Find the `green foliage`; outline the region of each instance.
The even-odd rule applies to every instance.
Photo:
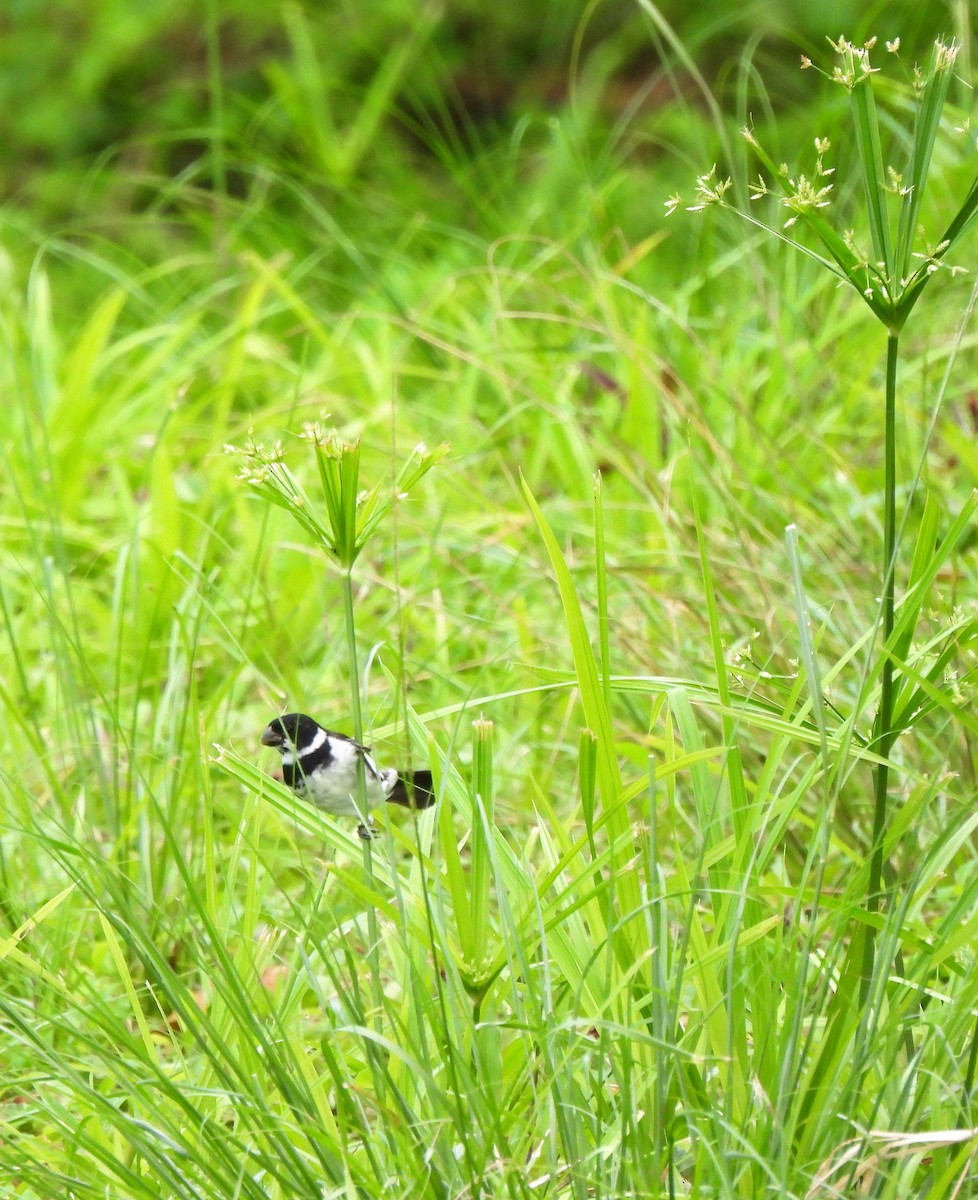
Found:
[[[921,242],[920,213],[927,192],[928,176],[958,49],[939,41],[934,45],[928,70],[915,69],[913,79],[895,93],[896,104],[914,107],[913,130],[891,129],[886,166],[882,148],[883,132],[875,101],[871,54],[876,38],[859,47],[841,38],[832,46],[840,60],[830,78],[848,91],[856,145],[855,166],[861,182],[871,246],[861,251],[847,222],[851,214],[834,224],[821,213],[831,205],[835,170],[824,165],[831,144],[828,138],[814,137],[817,159],[813,179],[803,174],[792,175],[787,163],[777,167],[750,127],[743,130],[743,136],[775,182],[783,204],[792,214],[785,223],[786,230],[800,219],[821,244],[827,258],[815,253],[817,260],[856,290],[891,334],[898,335],[928,282],[971,224],[978,209],[978,175],[942,234],[931,243]],[[697,202],[690,211],[700,211],[714,204],[724,206],[733,181],[716,179],[715,168],[697,181]],[[768,184],[761,176],[751,188],[753,202],[772,194]],[[758,220],[759,226],[811,255],[811,250]],[[899,52],[899,39],[886,46],[891,55]],[[673,210],[682,202],[677,195],[668,204]],[[806,56],[802,66],[813,66]]]
[[[884,167],[881,121],[876,108],[871,54],[876,38],[858,46],[841,37],[831,45],[839,60],[828,79],[847,90],[855,129],[856,168],[860,178],[873,251],[869,255],[858,252],[851,228],[833,226],[819,211],[830,207],[834,169],[823,165],[829,139],[816,137],[817,162],[814,181],[801,174],[794,178],[787,164],[776,171],[782,182],[782,202],[791,212],[786,229],[801,218],[821,243],[829,258],[814,258],[858,292],[888,331],[883,425],[884,463],[884,527],[880,578],[882,651],[879,658],[880,695],[872,742],[881,759],[876,768],[875,805],[867,909],[872,916],[879,910],[889,795],[890,761],[899,729],[895,716],[898,665],[890,649],[894,633],[897,556],[896,398],[900,332],[928,282],[972,222],[978,206],[978,175],[940,240],[934,247],[917,253],[918,223],[958,48],[937,40],[926,72],[915,67],[912,88],[896,94],[905,101],[909,91],[915,117],[912,132],[895,127],[890,140],[898,146],[900,133],[910,148],[905,171]],[[724,206],[733,180],[717,181],[714,169],[697,181],[699,200],[690,210],[697,212],[713,205]],[[808,634],[802,630],[802,648],[821,730],[825,727],[817,673]],[[864,931],[862,1002],[865,1009],[873,970],[875,933],[872,921]],[[902,648],[909,647],[919,609],[909,605],[903,612]],[[805,616],[797,553],[792,557],[799,622]],[[777,170],[749,128],[743,135],[770,172]],[[967,504],[959,517],[952,552],[973,514],[974,504]],[[809,254],[805,246],[749,217],[750,221]],[[928,562],[936,532],[931,521],[922,557]],[[751,187],[753,201],[770,194],[764,179]],[[885,43],[890,55],[899,52],[900,40]],[[949,660],[938,657],[937,673],[942,676]],[[672,211],[680,204],[678,196],[668,203]],[[803,56],[802,66],[811,69],[813,61]],[[919,552],[913,570],[921,566]],[[923,260],[915,269],[913,259]]]
[[[774,106],[747,100],[761,90],[747,48],[718,80],[713,111],[690,101],[688,62],[709,75],[724,31],[709,35],[709,10],[674,45],[651,7],[616,27],[602,8],[498,11],[484,41],[499,53],[550,35],[579,55],[568,102],[542,119],[529,81],[520,120],[459,135],[427,88],[462,59],[455,5],[405,43],[402,4],[289,9],[283,71],[268,71],[266,26],[213,5],[203,43],[209,165],[162,179],[147,167],[136,204],[122,168],[92,168],[81,220],[56,233],[35,211],[5,210],[8,252],[0,278],[0,1169],[12,1195],[158,1197],[752,1197],[973,1192],[977,859],[972,281],[941,271],[901,337],[901,572],[890,632],[877,639],[884,376],[865,313],[812,258],[708,220],[656,225],[662,202],[756,107],[758,141],[776,136]],[[438,803],[432,811],[376,815],[384,836],[364,849],[350,823],[323,815],[276,782],[257,742],[269,716],[293,706],[367,737],[382,765],[431,765]],[[880,860],[892,865],[887,903],[869,909],[874,777],[882,758],[875,726],[886,663],[893,665],[891,787]],[[926,220],[947,229],[974,172],[946,151],[942,123],[927,170]],[[646,91],[620,88],[640,34],[661,56]],[[813,116],[778,114],[785,141]],[[905,246],[899,212],[890,213],[890,250]],[[869,929],[877,951],[860,996]]]
[[[252,487],[260,497],[290,513],[313,543],[327,551],[343,569],[350,570],[371,537],[391,515],[395,502],[407,499],[418,482],[448,451],[447,445],[430,452],[420,443],[401,467],[389,489],[377,483],[369,492],[361,492],[359,484],[361,451],[360,442],[344,442],[336,431],[318,422],[307,426],[302,436],[313,445],[322,497],[323,517],[319,516],[317,505],[313,504],[294,474],[284,463],[284,450],[279,442],[271,452],[251,441],[240,453],[233,445],[225,447],[230,453],[243,455],[246,463],[238,479]]]

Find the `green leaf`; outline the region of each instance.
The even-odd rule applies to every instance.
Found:
[[[901,280],[908,280],[911,274],[913,247],[917,233],[918,215],[922,204],[934,148],[940,128],[940,121],[952,74],[950,70],[937,68],[941,48],[935,44],[931,64],[918,105],[907,182],[901,210],[896,255],[896,275]]]
[[[893,259],[886,201],[886,180],[879,135],[879,121],[876,111],[871,77],[866,77],[855,84],[850,92],[852,112],[855,126],[858,163],[863,182],[874,255],[891,287],[898,276]],[[892,303],[897,298],[891,294],[886,298]]]
[[[481,719],[473,723],[475,738],[473,762],[475,819],[471,833],[471,857],[469,909],[474,937],[470,949],[473,969],[482,970],[487,951],[489,928],[489,903],[491,872],[490,844],[494,835],[493,813],[492,722]]]

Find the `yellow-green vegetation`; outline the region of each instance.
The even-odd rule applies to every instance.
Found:
[[[85,19],[72,57],[29,3],[4,53],[35,51],[51,85],[6,133],[12,166],[2,229],[0,676],[0,1190],[11,1197],[258,1198],[931,1197],[974,1195],[978,873],[976,793],[975,274],[978,246],[968,13],[896,4],[875,46],[854,5],[847,40],[775,5],[728,21],[711,5],[676,29],[655,4],[529,5],[522,18],[475,3],[422,6],[387,0],[370,12],[209,2],[192,22],[179,6],[107,4]],[[274,781],[261,729],[294,709],[369,742],[379,764],[433,768],[438,804],[424,813],[375,814],[384,835],[369,844]]]

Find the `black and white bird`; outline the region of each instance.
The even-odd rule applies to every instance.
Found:
[[[366,821],[366,811],[386,803],[420,809],[429,808],[435,800],[431,771],[423,770],[401,773],[392,768],[382,769],[377,766],[369,749],[348,736],[326,730],[311,717],[297,713],[289,713],[272,720],[261,735],[261,744],[278,749],[282,757],[282,778],[298,795],[333,815],[355,816],[359,819],[358,834],[367,840],[373,835]],[[358,764],[363,761],[364,795],[361,802]]]

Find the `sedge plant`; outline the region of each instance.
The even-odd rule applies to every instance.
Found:
[[[872,57],[876,38],[859,46],[843,38],[830,43],[838,60],[831,70],[820,72],[846,91],[855,137],[855,168],[864,202],[869,244],[862,246],[847,223],[849,214],[836,221],[829,211],[835,198],[834,167],[827,165],[831,144],[827,138],[815,138],[816,163],[812,175],[793,172],[787,164],[776,164],[749,126],[741,134],[764,171],[749,188],[752,202],[771,197],[789,214],[782,229],[734,206],[727,198],[733,180],[719,177],[715,167],[697,180],[695,203],[686,207],[695,213],[714,206],[728,209],[813,259],[860,295],[886,333],[885,394],[883,417],[883,533],[879,573],[881,651],[878,664],[879,694],[870,746],[876,755],[872,838],[866,898],[867,914],[859,968],[862,1001],[866,1002],[873,977],[877,922],[884,882],[891,758],[901,726],[897,717],[914,686],[907,678],[903,696],[897,668],[913,634],[913,624],[897,614],[896,589],[898,570],[897,392],[902,334],[910,316],[931,280],[969,229],[978,210],[978,175],[973,179],[955,213],[937,237],[929,240],[921,225],[923,207],[957,54],[955,44],[936,40],[927,68],[915,68],[908,87],[897,93],[910,100],[913,128],[886,136],[894,124],[877,109],[878,69]],[[889,56],[899,56],[899,38],[884,45]],[[908,598],[918,613],[922,599],[918,592]],[[683,201],[672,196],[666,208],[673,212]],[[818,69],[805,55],[802,69]],[[804,229],[812,236],[803,241],[796,232]]]
[[[360,695],[352,571],[360,554],[391,513],[396,502],[407,497],[413,487],[448,452],[445,445],[432,450],[420,443],[403,463],[391,485],[377,484],[368,490],[360,490],[361,441],[346,441],[323,421],[306,425],[300,437],[313,447],[321,492],[322,505],[313,504],[300,481],[285,462],[285,452],[281,441],[269,449],[251,438],[243,449],[228,445],[227,452],[242,456],[245,463],[238,477],[268,502],[286,511],[340,569],[342,602],[351,686],[351,710],[354,739],[363,742],[363,713]]]
[[[379,483],[368,490],[360,490],[361,440],[344,440],[335,428],[329,428],[323,420],[305,425],[300,437],[313,448],[322,502],[314,505],[299,479],[285,462],[284,446],[279,441],[270,449],[250,438],[243,450],[227,445],[226,450],[245,459],[239,478],[265,501],[288,512],[305,533],[338,565],[348,660],[353,738],[362,744],[364,740],[364,721],[360,690],[354,601],[353,570],[361,552],[387,519],[398,500],[405,498],[422,477],[447,454],[447,445],[432,450],[420,443],[402,464],[391,486]],[[358,803],[363,824],[367,824],[365,760],[358,758]],[[370,839],[363,840],[364,867],[368,877],[373,877]],[[375,911],[368,909],[371,948],[378,946]],[[380,988],[379,970],[372,972],[376,990]]]
[[[447,445],[432,450],[419,443],[401,466],[392,484],[375,484],[370,490],[360,490],[361,442],[344,440],[337,431],[321,421],[305,425],[300,437],[313,447],[321,493],[321,505],[314,504],[300,481],[286,463],[284,445],[279,441],[270,449],[250,438],[243,449],[229,445],[225,450],[245,460],[238,478],[266,501],[288,512],[303,530],[339,568],[350,681],[351,711],[354,739],[364,742],[364,720],[360,693],[353,581],[353,569],[360,554],[388,517],[398,501],[406,498],[412,489],[447,452]],[[364,762],[359,760],[360,802],[365,805]]]

